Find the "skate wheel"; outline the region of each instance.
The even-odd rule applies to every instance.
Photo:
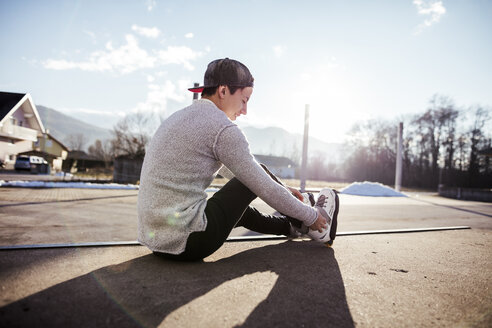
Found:
[[[325,243],[326,248],[327,247],[332,247],[333,243],[333,240],[331,240]]]

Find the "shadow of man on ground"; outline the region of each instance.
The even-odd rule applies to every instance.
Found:
[[[151,254],[115,265],[108,266],[57,285],[13,303],[0,309],[0,327],[45,326],[55,327],[80,326],[95,327],[108,326],[127,327],[188,326],[229,326],[231,322],[239,322],[239,326],[250,327],[276,326],[287,327],[355,327],[347,304],[343,280],[333,251],[313,242],[285,242],[250,249],[213,262],[182,263],[169,261]],[[190,303],[195,302],[207,294],[219,290],[212,301],[208,297],[200,304],[199,311],[189,312]],[[243,319],[238,321],[230,320],[232,315],[243,308],[245,312]],[[276,275],[276,281],[272,288],[272,276],[266,277],[260,274]],[[175,318],[170,317],[178,310],[183,312]],[[267,297],[255,297],[263,292]],[[219,287],[227,283],[227,289]]]

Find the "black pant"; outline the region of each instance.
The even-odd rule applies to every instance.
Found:
[[[207,219],[207,226],[205,231],[195,232],[191,233],[188,238],[185,250],[183,253],[177,255],[154,252],[155,254],[172,259],[186,261],[193,261],[200,260],[212,254],[225,242],[233,228],[237,226],[241,226],[254,231],[267,234],[288,235],[290,232],[290,225],[288,220],[282,217],[273,216],[264,214],[249,205],[257,196],[236,178],[233,178],[211,197],[207,202],[205,212]]]

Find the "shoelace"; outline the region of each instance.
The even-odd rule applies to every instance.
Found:
[[[315,205],[316,206],[321,207],[325,207],[325,205],[327,201],[327,200],[325,195],[320,195]]]
[[[320,195],[317,201],[315,206],[321,208],[324,213],[326,214],[326,218],[329,225],[331,225],[332,218],[328,212],[326,212],[325,205],[327,202],[328,201],[325,195]]]

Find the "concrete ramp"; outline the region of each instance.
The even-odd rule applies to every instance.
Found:
[[[29,327],[38,326],[61,327],[266,327],[345,327],[488,326],[492,323],[492,303],[491,280],[492,264],[490,231],[481,230],[458,230],[407,234],[345,236],[336,240],[334,249],[309,241],[262,241],[230,242],[202,262],[192,263],[171,262],[155,256],[142,246],[95,247],[27,250],[5,250],[0,252],[2,292],[0,307],[0,327]]]

